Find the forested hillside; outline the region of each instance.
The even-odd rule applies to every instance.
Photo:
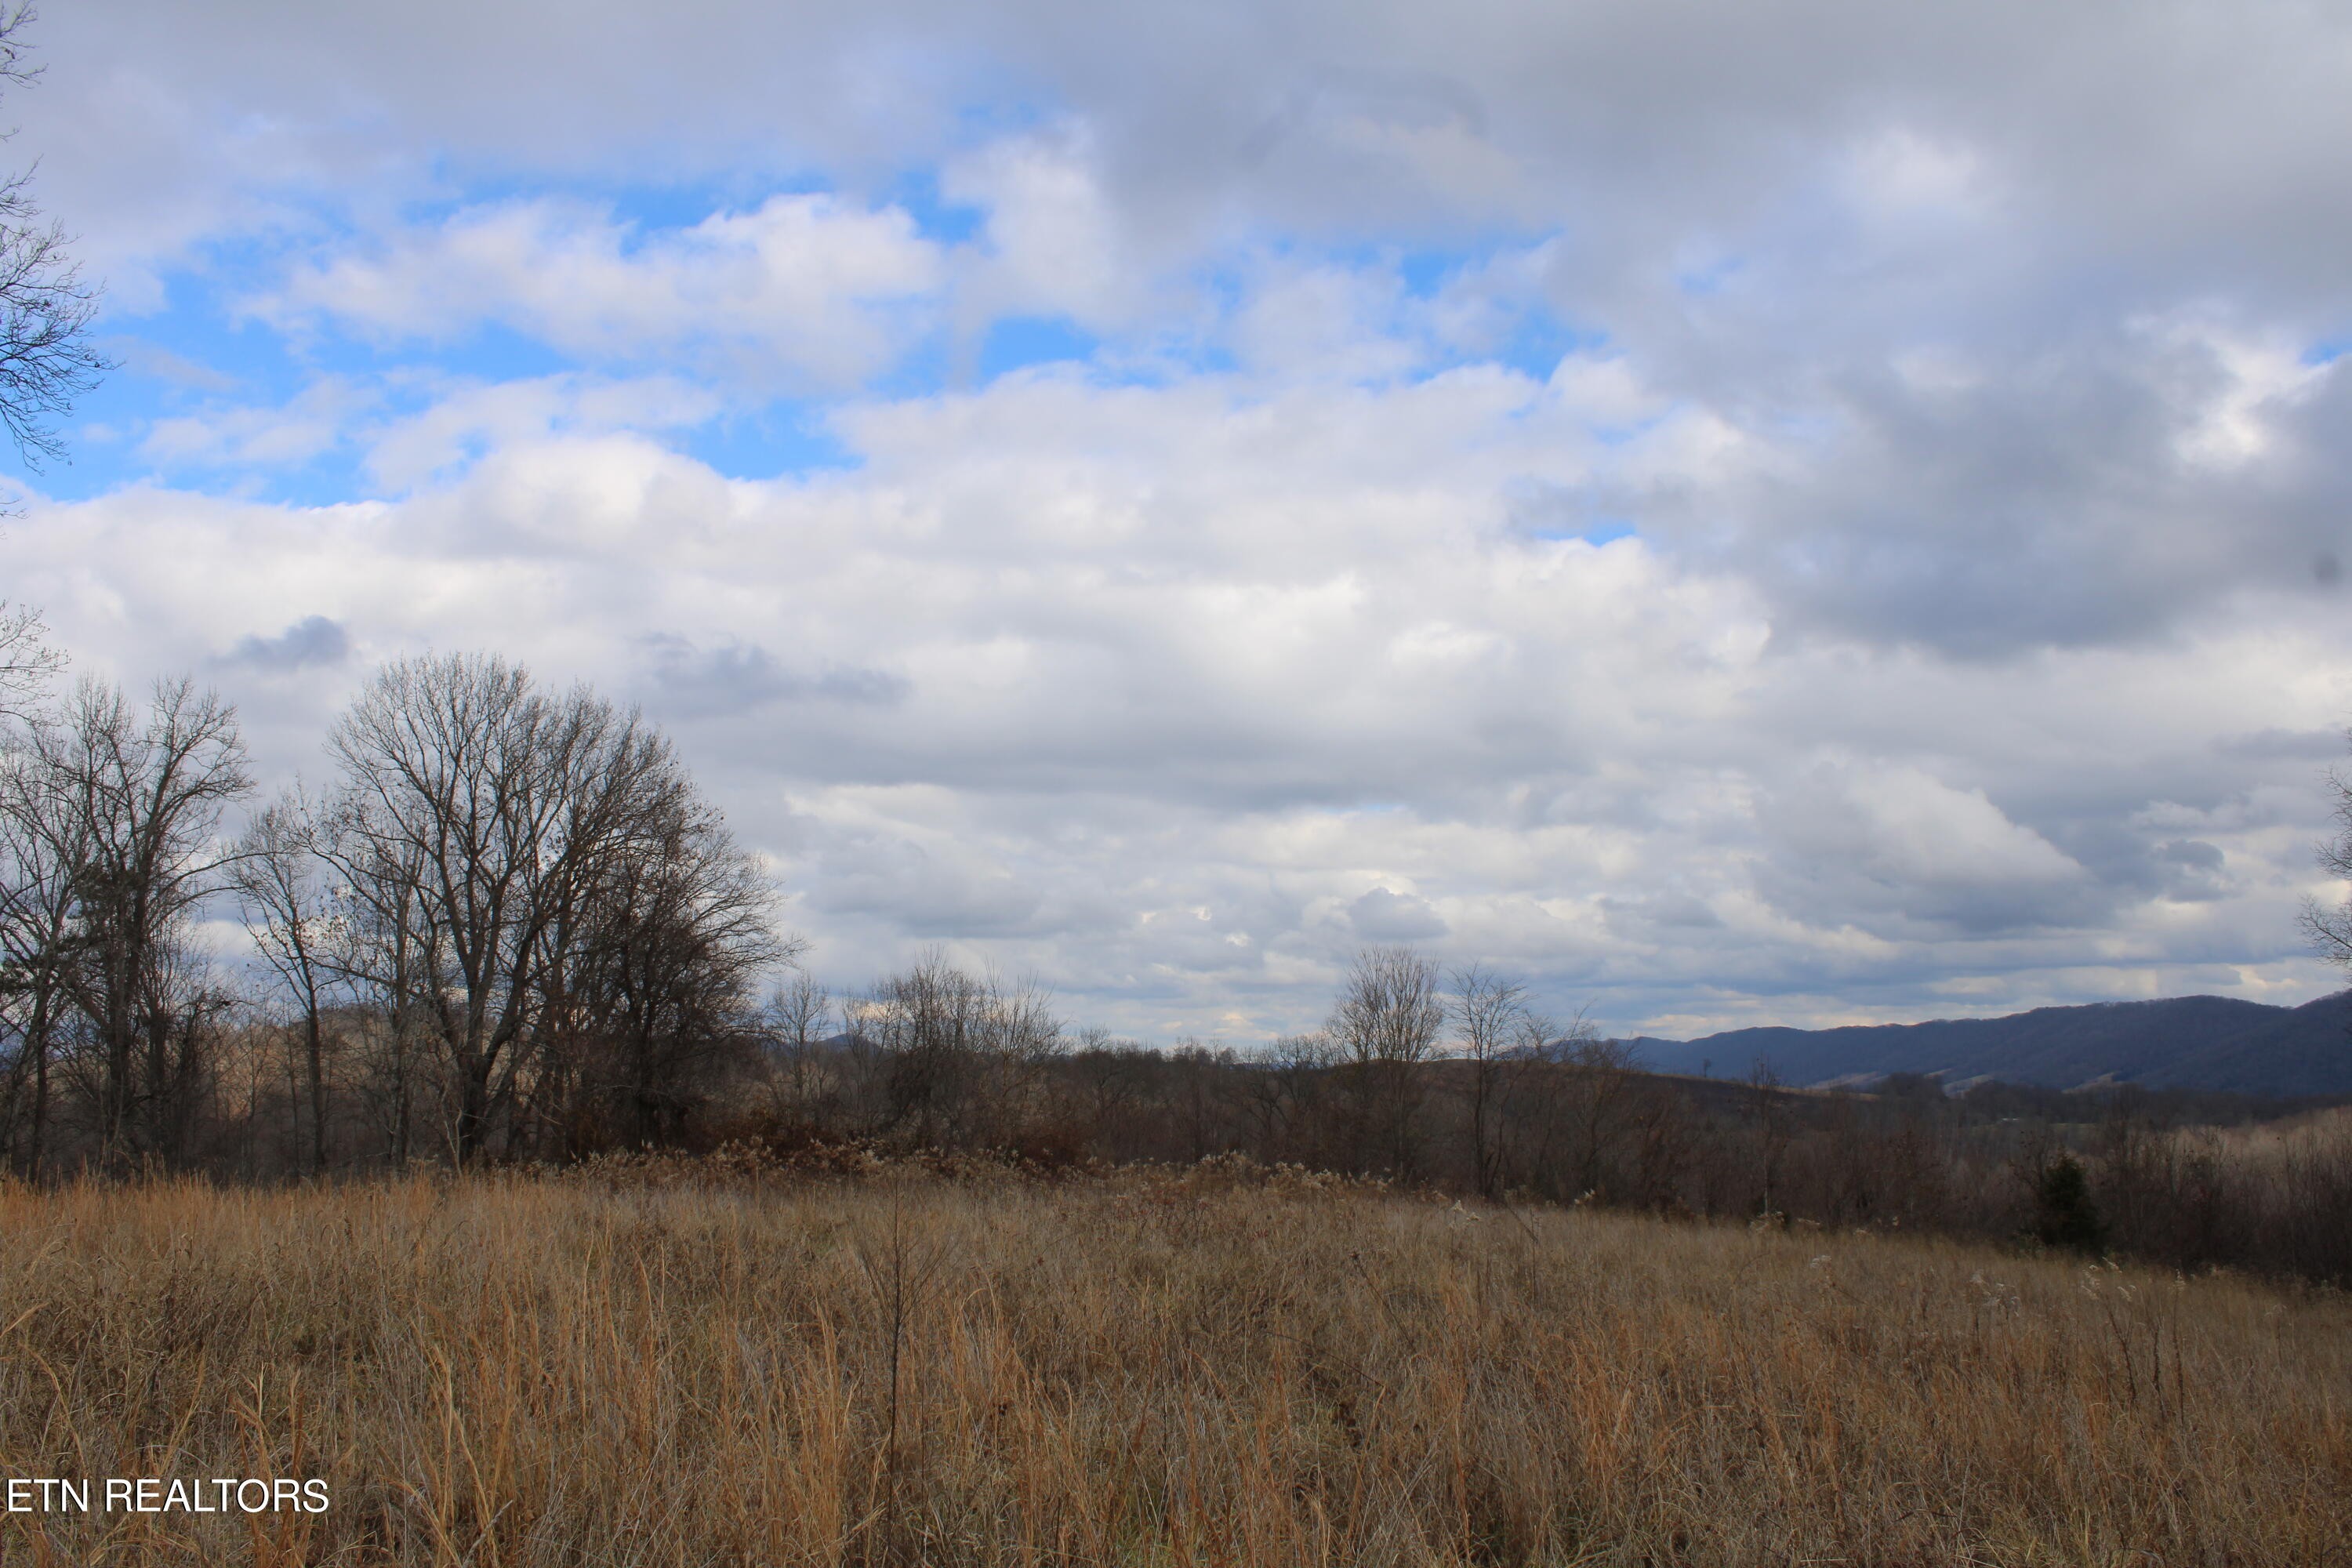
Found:
[[[1940,1072],[1949,1082],[1982,1078],[2054,1088],[2072,1088],[2101,1080],[2261,1095],[2302,1096],[2352,1093],[2352,993],[2330,995],[2291,1008],[2210,995],[2042,1008],[2003,1017],[1811,1030],[1770,1027],[1733,1030],[1686,1042],[1645,1037],[1631,1041],[1643,1063],[1663,1071],[1745,1076],[1760,1058],[1787,1083],[1817,1084],[1864,1075]]]

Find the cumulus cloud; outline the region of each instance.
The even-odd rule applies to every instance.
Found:
[[[399,491],[459,469],[490,452],[557,439],[616,432],[668,433],[700,426],[719,414],[723,401],[709,390],[666,374],[622,380],[566,375],[441,386],[422,408],[383,420],[366,432],[365,469],[385,489]]]
[[[275,322],[298,322],[313,315],[380,337],[448,341],[491,322],[514,328],[587,363],[707,360],[730,375],[837,388],[855,385],[887,368],[926,330],[940,269],[937,247],[922,238],[902,209],[860,209],[826,195],[775,195],[751,211],[718,213],[689,227],[646,234],[595,207],[542,198],[464,209],[430,229],[397,231],[383,246],[299,268],[282,289],[252,307]]]
[[[2080,868],[2042,836],[2011,820],[1980,789],[1958,789],[1916,767],[1843,769],[1826,764],[1814,768],[1799,784],[1763,802],[1758,816],[1775,850],[1759,876],[1759,889],[1780,909],[1816,926],[1853,925],[1887,936],[1943,928],[1969,934],[1990,934],[2022,927],[2088,923],[2078,894],[2088,883]]]
[[[1002,138],[949,161],[941,170],[942,195],[984,214],[979,254],[964,270],[962,310],[975,323],[999,314],[1067,315],[1087,327],[1107,331],[1133,323],[1150,298],[1156,281],[1146,258],[1132,253],[1111,192],[1104,188],[1091,140],[1082,125],[1065,125],[1054,133]]]
[[[1558,1008],[1665,1032],[2201,990],[2300,1000],[2328,982],[2293,935],[2352,687],[2342,610],[2352,490],[2340,107],[2352,93],[2345,18],[2292,4],[2067,12],[2009,4],[1900,13],[1840,0],[1782,6],[1236,5],[1130,13],[1014,0],[980,11],[909,0],[861,7],[446,5],[181,9],[134,0],[45,19],[53,73],[19,108],[50,201],[141,321],[155,402],[105,414],[126,467],[12,530],[14,580],[93,666],[134,675],[215,658],[277,768],[298,766],[367,652],[492,645],[646,702],[782,871],[830,973],[849,984],[926,942],[1045,978],[1129,1030],[1253,1036],[1314,1021],[1354,943],[1399,939],[1516,967]],[[981,371],[996,328],[1042,319],[1076,327],[1074,358]],[[254,500],[309,464],[305,505]]]
[[[982,392],[871,406],[852,422],[856,466],[801,479],[738,481],[622,436],[503,450],[411,499],[357,510],[224,506],[193,519],[159,491],[39,510],[24,528],[28,586],[68,640],[168,668],[173,647],[232,646],[298,593],[370,647],[491,646],[646,702],[783,877],[830,972],[847,984],[933,940],[1047,981],[1122,1027],[1251,1037],[1313,1022],[1355,942],[1393,939],[1514,966],[1567,1011],[1588,999],[1627,1025],[1952,1009],[1945,980],[1991,972],[2011,977],[1989,1004],[2177,989],[2314,985],[2290,934],[2319,804],[2315,759],[2342,689],[2302,673],[2341,667],[2346,636],[2321,606],[2289,595],[2178,646],[2052,653],[2032,670],[1777,640],[1766,599],[1628,538],[1600,545],[1508,527],[1515,497],[1487,453],[1542,453],[1543,388],[1479,380],[1302,390],[1276,406],[1192,384],[1106,395],[1081,382],[1012,378]],[[299,766],[357,668],[321,687],[229,686]],[[94,574],[93,559],[156,563]]]

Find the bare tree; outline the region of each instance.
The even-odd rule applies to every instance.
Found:
[[[776,1109],[799,1118],[810,1117],[818,1100],[820,1057],[833,1016],[833,1000],[828,990],[805,969],[795,967],[787,978],[777,981],[767,1002],[767,1018],[775,1058],[771,1067],[780,1069]]]
[[[1220,1052],[1206,1046],[1192,1036],[1177,1040],[1167,1059],[1174,1090],[1169,1108],[1181,1134],[1181,1146],[1188,1160],[1197,1163],[1217,1151],[1222,1092],[1236,1064],[1231,1049]]]
[[[1381,1166],[1402,1177],[1416,1174],[1419,1158],[1419,1113],[1423,1093],[1422,1067],[1434,1055],[1447,1016],[1435,965],[1405,947],[1372,947],[1359,952],[1335,1005],[1327,1031],[1346,1055],[1349,1083],[1358,1102],[1359,1163]]]
[[[1602,1037],[1581,1017],[1570,1036],[1553,1048],[1570,1068],[1567,1081],[1570,1113],[1569,1184],[1577,1196],[1593,1195],[1617,1199],[1623,1194],[1612,1190],[1612,1156],[1637,1110],[1633,1048],[1624,1042]]]
[[[1263,1160],[1297,1158],[1302,1120],[1312,1097],[1312,1084],[1322,1064],[1315,1057],[1325,1047],[1319,1037],[1280,1037],[1237,1068],[1238,1079],[1234,1095],[1236,1119],[1248,1142]]]
[[[65,655],[51,643],[37,611],[0,600],[0,1141],[7,1164],[29,1175],[42,1169],[50,1107],[50,1071],[66,1010],[63,968],[75,910],[74,881],[81,858],[72,835],[51,832],[45,782],[25,729],[38,720],[51,682],[66,665]]]
[[[2315,949],[2330,963],[2352,976],[2352,896],[2331,908],[2306,898],[2300,924]],[[2316,860],[2323,870],[2335,879],[2352,879],[2352,777],[2330,769],[2326,779],[2333,794],[2332,813],[2336,830],[2334,836],[2316,847]],[[2352,731],[2347,731],[2347,740],[2352,740]]]
[[[1333,1074],[1342,1061],[1342,1052],[1326,1033],[1318,1032],[1277,1037],[1250,1067],[1241,1087],[1240,1111],[1268,1157],[1319,1165],[1332,1164],[1344,1158],[1345,1130],[1331,1125],[1335,1097],[1331,1092]]]
[[[754,1004],[759,980],[800,952],[800,944],[779,940],[772,926],[776,890],[751,857],[739,849],[717,813],[700,800],[682,772],[673,767],[646,774],[634,812],[573,884],[580,907],[551,935],[574,952],[551,953],[547,972],[562,979],[558,1002],[576,1044],[550,1034],[559,1056],[585,1068],[584,1106],[641,1143],[676,1141],[719,1079],[755,1058],[760,1034]]]
[[[383,1154],[394,1169],[404,1168],[416,1152],[421,1104],[434,1088],[429,1077],[425,977],[438,972],[410,914],[425,879],[419,863],[396,861],[362,866],[354,878],[349,867],[337,865],[339,880],[329,889],[332,910],[327,930],[331,941],[328,965],[348,989],[359,1052],[359,1074],[353,1086],[383,1138]]]
[[[97,310],[97,289],[83,281],[59,226],[43,220],[31,196],[31,173],[27,171],[0,178],[0,419],[29,468],[64,455],[55,423],[69,413],[75,398],[91,389],[109,364],[90,345],[88,330]],[[24,88],[36,82],[41,68],[27,65],[26,34],[37,16],[30,5],[0,5],[0,86]]]
[[[1554,1032],[1551,1023],[1529,1005],[1524,985],[1508,981],[1475,963],[1453,973],[1452,1017],[1461,1055],[1471,1063],[1468,1116],[1474,1184],[1482,1195],[1493,1197],[1500,1187],[1504,1162],[1500,1122],[1505,1108],[1505,1073],[1513,1063],[1538,1057]]]
[[[65,655],[47,640],[47,631],[37,611],[29,607],[0,601],[0,720],[13,720],[22,724],[32,720],[49,684],[65,668]]]
[[[1782,1172],[1782,1159],[1792,1136],[1789,1108],[1781,1081],[1767,1058],[1756,1057],[1746,1082],[1746,1112],[1756,1131],[1760,1186],[1759,1215],[1769,1221],[1780,1215],[1781,1195],[1775,1188]]]
[[[488,655],[398,660],[369,682],[329,737],[344,778],[319,851],[333,865],[352,909],[353,976],[399,1023],[418,1022],[441,1059],[450,1152],[463,1163],[550,1139],[566,1147],[614,1136],[670,1137],[690,1103],[687,1082],[726,1049],[749,1047],[753,976],[792,952],[767,927],[772,890],[697,794],[659,732],[583,688],[551,698],[522,668]]]
[[[28,727],[18,827],[69,870],[72,906],[59,976],[89,1031],[89,1053],[79,1061],[95,1101],[100,1160],[117,1165],[136,1155],[180,1159],[204,1072],[203,1053],[223,999],[188,931],[197,908],[218,889],[226,858],[215,837],[224,810],[252,787],[234,710],[184,680],[159,683],[143,719],[111,685],[85,680],[59,717]]]
[[[1100,1152],[1120,1148],[1132,1140],[1132,1123],[1157,1061],[1137,1041],[1114,1036],[1108,1028],[1093,1025],[1080,1031],[1069,1059],[1070,1101],[1093,1146]]]
[[[597,846],[577,792],[655,764],[658,742],[636,722],[584,696],[561,705],[538,693],[526,670],[489,656],[403,659],[380,669],[331,732],[329,746],[344,774],[333,822],[320,847],[373,923],[400,923],[405,972],[368,975],[374,986],[402,985],[431,1026],[449,1073],[448,1131],[456,1158],[467,1163],[487,1153],[512,1107],[537,1024],[555,923],[571,908],[566,886]]]
[[[25,1175],[36,1175],[44,1168],[52,1099],[52,1068],[70,1005],[68,967],[75,959],[78,879],[87,856],[84,825],[66,811],[32,748],[13,744],[0,763],[0,1049],[1,1135],[7,1139],[10,1165]]]
[[[1007,985],[961,969],[936,950],[923,954],[908,971],[885,978],[852,1016],[853,1030],[877,1050],[884,1065],[882,1125],[918,1146],[1002,1147],[1031,1122],[1044,1098],[1043,1066],[1064,1050],[1063,1027],[1042,988],[1026,982]]]
[[[336,975],[332,907],[319,875],[321,866],[314,848],[319,810],[296,792],[271,805],[253,819],[241,841],[231,874],[247,931],[299,1014],[310,1121],[310,1166],[314,1174],[325,1173],[329,1160],[323,1000]]]

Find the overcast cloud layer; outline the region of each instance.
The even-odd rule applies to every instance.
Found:
[[[1082,1021],[1247,1042],[1318,1020],[1349,952],[1370,941],[1492,963],[1619,1031],[1906,1019],[2201,991],[2299,1003],[2334,985],[2295,935],[2351,701],[2352,256],[2352,14],[2312,5],[417,5],[373,8],[89,0],[40,19],[44,83],[0,108],[107,297],[106,347],[121,363],[0,542],[6,595],[41,605],[82,668],[131,679],[193,668],[238,703],[271,775],[321,771],[316,736],[375,662],[407,650],[488,647],[645,704],[778,871],[822,976],[849,989],[929,944],[1050,984]]]

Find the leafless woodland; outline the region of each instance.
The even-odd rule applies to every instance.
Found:
[[[1794,1091],[1760,1071],[1738,1081],[1654,1076],[1582,1022],[1545,1017],[1522,985],[1481,965],[1449,972],[1402,947],[1359,952],[1321,1027],[1247,1054],[1183,1041],[1160,1049],[1067,1025],[1042,988],[961,967],[938,952],[839,998],[794,964],[801,946],[777,925],[777,888],[697,787],[670,742],[641,716],[583,687],[555,691],[496,657],[402,659],[377,671],[324,737],[325,781],[258,802],[234,710],[184,679],[133,696],[90,679],[58,696],[37,622],[19,616],[9,642],[10,738],[0,772],[0,1161],[22,1180],[186,1172],[251,1181],[567,1163],[616,1150],[741,1148],[785,1160],[845,1150],[962,1152],[1045,1170],[1236,1156],[1507,1202],[1549,1202],[1782,1225],[1931,1230],[2330,1280],[2352,1280],[2352,1139],[2325,1115],[2258,1143],[2224,1131],[2210,1107],[2125,1092],[2077,1097],[1893,1081],[1866,1095]]]

